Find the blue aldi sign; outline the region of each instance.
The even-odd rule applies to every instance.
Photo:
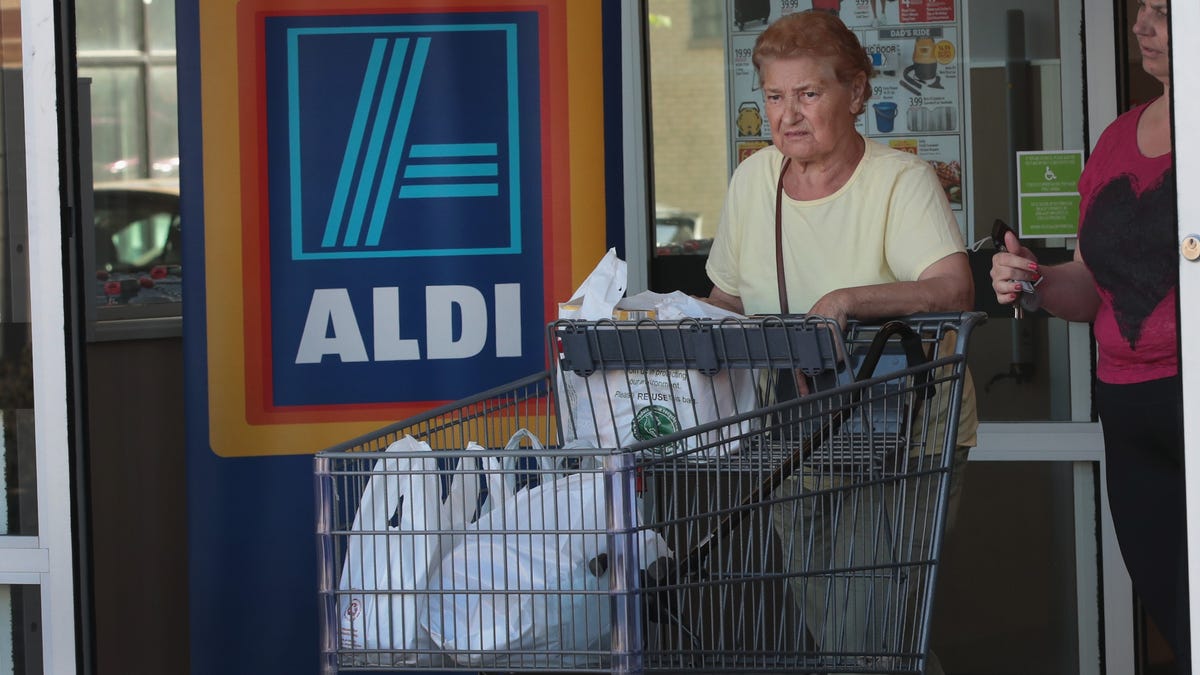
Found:
[[[265,87],[262,91],[266,199],[258,211],[265,219],[257,259],[268,272],[270,294],[263,298],[263,389],[249,399],[262,402],[264,412],[327,406],[347,408],[411,401],[452,400],[536,371],[544,365],[543,332],[551,292],[543,276],[547,261],[543,161],[544,93],[537,12],[499,12],[368,16],[274,16],[263,21]]]

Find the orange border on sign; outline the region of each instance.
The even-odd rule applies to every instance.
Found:
[[[437,403],[292,407],[285,411],[269,409],[266,389],[268,360],[267,294],[269,271],[260,261],[265,245],[266,229],[253,224],[265,222],[267,205],[260,141],[265,137],[265,110],[261,100],[265,75],[258,29],[266,15],[395,13],[397,4],[380,0],[342,3],[264,0],[210,0],[200,6],[201,100],[204,137],[204,191],[210,444],[219,456],[243,456],[310,453],[430,408]],[[538,11],[548,18],[539,23],[541,55],[546,74],[542,80],[544,184],[543,197],[546,321],[555,316],[557,302],[566,298],[603,252],[605,234],[602,37],[600,0],[522,0],[440,0],[406,3],[405,12],[485,11]],[[237,50],[228,50],[220,36],[237,35]]]

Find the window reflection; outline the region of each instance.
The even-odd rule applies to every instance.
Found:
[[[139,305],[181,302],[182,258],[178,183],[172,180],[143,180],[96,184],[94,195],[96,301],[100,306],[121,305]]]
[[[0,535],[34,535],[38,534],[34,434],[34,416],[28,261],[27,257],[28,227],[24,173],[24,124],[20,97],[9,96],[21,90],[20,15],[17,7],[6,4],[0,11],[0,27],[3,31],[3,49],[0,53],[0,127],[9,145],[0,160],[0,225],[0,478]]]
[[[38,534],[34,433],[32,359],[27,325],[6,325],[3,330],[10,335],[18,334],[22,338],[12,351],[6,348],[0,357],[0,468],[3,472],[3,497],[0,501],[0,535],[17,535],[32,536]]]
[[[142,0],[145,8],[148,39],[151,51],[175,53],[175,0]]]
[[[76,3],[76,37],[78,49],[81,53],[99,51],[140,50],[143,46],[143,22],[140,14],[144,0],[93,0]]]
[[[650,55],[654,185],[656,208],[655,256],[706,255],[719,218],[729,174],[726,133],[724,40],[726,13],[725,0],[649,0],[649,49]],[[681,262],[694,266],[700,259]]]
[[[172,0],[101,0],[77,4],[79,77],[90,88],[92,169],[94,185],[94,231],[85,235],[84,288],[90,339],[149,337],[178,334],[182,295],[182,260],[178,177],[180,172],[175,49],[175,8]]]
[[[151,67],[149,74],[149,104],[147,109],[150,167],[149,176],[154,178],[173,177],[177,178],[179,174],[178,112],[176,82],[176,68],[173,64]]]
[[[99,68],[80,68],[80,77],[91,79],[93,177],[97,181],[139,178],[147,173],[147,164],[143,159],[144,133],[142,124],[136,122],[144,116],[145,102],[139,68],[130,66]]]
[[[0,675],[39,675],[44,672],[41,641],[40,587],[32,585],[0,585]]]

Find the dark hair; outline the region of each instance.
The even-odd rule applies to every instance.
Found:
[[[752,60],[756,71],[761,75],[762,64],[767,60],[777,58],[811,57],[819,60],[831,62],[838,81],[844,84],[851,84],[859,73],[863,73],[869,82],[874,69],[871,59],[853,32],[837,17],[824,12],[806,11],[786,15],[776,20],[757,38],[753,52]],[[863,100],[864,107],[871,94],[870,85],[864,87]]]

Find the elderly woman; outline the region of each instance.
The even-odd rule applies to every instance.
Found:
[[[961,234],[933,168],[918,157],[863,138],[854,127],[871,94],[872,62],[854,34],[836,17],[819,11],[782,16],[759,36],[753,52],[774,144],[747,158],[734,173],[706,269],[713,284],[709,302],[745,314],[801,312],[839,320],[875,320],[924,312],[970,310],[974,303],[973,285]],[[867,540],[847,533],[870,525],[844,519],[855,510],[828,503],[815,514],[789,500],[776,509],[772,520],[793,570],[803,569],[812,547],[823,548],[823,555],[848,562],[857,554],[845,540]],[[797,603],[803,605],[809,631],[824,651],[869,651],[875,647],[863,617],[851,616],[867,607],[830,607],[826,581],[794,578],[791,585]],[[957,503],[958,479],[976,427],[973,386],[966,380],[949,507],[950,521]],[[782,491],[827,487],[810,476],[789,479]],[[920,498],[907,500],[912,509],[925,507]],[[934,657],[927,672],[941,673]]]

